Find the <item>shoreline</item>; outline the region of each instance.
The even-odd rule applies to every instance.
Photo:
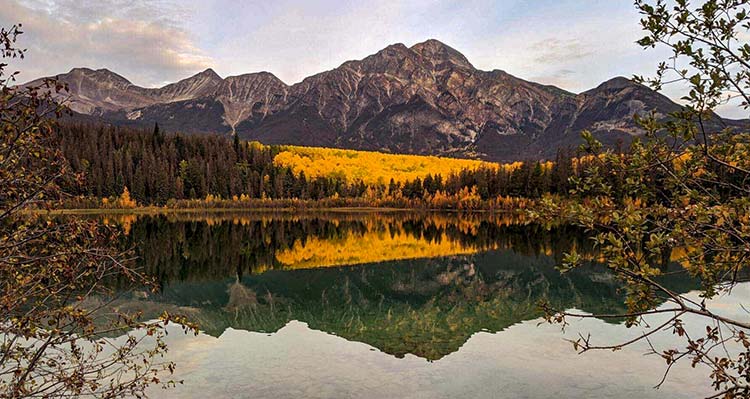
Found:
[[[413,212],[436,213],[488,213],[509,214],[516,213],[522,209],[513,210],[469,209],[465,210],[453,209],[423,208],[364,207],[316,207],[306,208],[284,207],[256,207],[244,208],[230,207],[226,208],[218,207],[180,208],[148,207],[138,207],[136,208],[104,208],[52,209],[48,210],[40,209],[26,210],[25,212],[36,214],[43,214],[56,216],[67,215],[89,215],[112,214],[140,214],[138,215],[181,213],[275,213],[321,213],[325,212],[334,213],[392,213]]]

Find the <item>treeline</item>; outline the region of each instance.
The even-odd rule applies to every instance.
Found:
[[[360,185],[348,185],[337,179],[307,179],[304,175],[294,176],[289,168],[276,167],[272,161],[280,147],[246,143],[212,135],[190,136],[161,133],[157,125],[152,132],[124,127],[100,126],[84,124],[66,124],[58,128],[60,147],[75,172],[82,172],[85,177],[82,184],[70,183],[67,187],[72,194],[103,198],[120,196],[127,186],[131,197],[141,204],[161,205],[172,199],[203,199],[209,196],[225,198],[244,195],[253,198],[304,198],[319,199],[337,195],[357,198],[365,189]]]
[[[476,188],[476,193],[483,201],[501,196],[510,197],[537,198],[546,193],[559,194],[566,194],[569,190],[569,179],[573,174],[574,170],[571,156],[565,152],[559,152],[553,164],[537,161],[523,162],[518,166],[511,169],[503,168],[481,167],[473,170],[466,169],[454,174],[450,174],[445,178],[440,175],[427,174],[424,179],[418,178],[400,185],[392,180],[389,185],[389,192],[400,190],[405,197],[412,198],[420,198],[426,194],[433,195],[441,192],[447,195],[455,195],[468,188]]]
[[[68,180],[66,190],[79,198],[105,199],[105,203],[113,204],[126,192],[128,204],[151,205],[196,205],[197,201],[207,202],[263,200],[312,201],[328,200],[333,203],[382,206],[412,206],[419,203],[455,209],[461,202],[504,201],[513,203],[508,198],[536,198],[545,193],[567,193],[570,176],[574,174],[573,159],[570,154],[561,152],[553,163],[527,162],[513,168],[487,166],[448,175],[432,174],[401,183],[393,180],[385,184],[366,184],[360,180],[351,180],[340,174],[324,177],[309,178],[302,172],[295,174],[292,169],[274,162],[274,157],[282,151],[282,147],[249,143],[220,136],[165,134],[156,126],[151,130],[99,125],[66,123],[57,129],[60,148],[74,171],[85,178]]]

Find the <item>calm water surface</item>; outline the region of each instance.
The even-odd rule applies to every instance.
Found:
[[[199,337],[169,334],[170,358],[178,363],[177,377],[186,383],[172,391],[153,390],[151,396],[175,398],[396,398],[695,398],[707,395],[705,370],[677,367],[660,390],[655,390],[665,366],[661,359],[644,355],[645,347],[631,347],[616,353],[601,352],[578,355],[565,339],[589,332],[602,344],[614,343],[638,334],[642,330],[626,328],[618,322],[593,319],[573,322],[563,334],[558,327],[541,324],[538,302],[544,299],[559,307],[593,313],[623,311],[618,282],[596,260],[589,241],[576,229],[562,227],[548,231],[499,216],[391,213],[229,214],[182,214],[167,216],[104,216],[121,224],[127,233],[125,245],[136,247],[140,264],[161,281],[159,294],[125,293],[119,307],[145,310],[147,317],[155,317],[164,309],[189,315],[203,329]],[[565,252],[574,248],[590,257],[592,264],[561,276],[554,268]],[[750,286],[739,286],[730,298],[720,298],[710,305],[728,314],[744,313],[739,304],[750,299]],[[697,288],[696,282],[678,273],[664,282],[675,290],[688,293]],[[664,270],[680,271],[679,265],[665,261]],[[654,342],[665,347],[671,337],[667,334]]]

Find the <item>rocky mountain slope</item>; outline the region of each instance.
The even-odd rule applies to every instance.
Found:
[[[626,142],[642,133],[633,121],[633,115],[654,111],[661,116],[679,108],[667,97],[620,77],[610,80],[591,90],[578,94],[520,79],[500,70],[479,71],[458,51],[436,40],[429,40],[411,47],[395,44],[361,60],[344,62],[340,67],[307,78],[291,87],[270,73],[262,72],[222,78],[210,69],[176,83],[153,89],[138,87],[111,71],[77,68],[56,78],[68,83],[71,108],[79,113],[98,117],[113,123],[150,125],[157,122],[167,130],[194,133],[238,134],[242,138],[272,144],[291,144],[375,150],[388,152],[478,157],[494,160],[509,160],[553,157],[558,148],[576,145],[582,129],[590,129],[606,143]]]

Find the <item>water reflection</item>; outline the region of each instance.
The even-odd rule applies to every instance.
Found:
[[[497,332],[515,324],[542,316],[537,304],[543,298],[559,308],[574,308],[593,313],[623,311],[622,300],[617,280],[603,268],[590,265],[562,276],[554,267],[572,247],[594,259],[590,241],[578,230],[564,226],[548,231],[500,216],[390,213],[329,214],[223,214],[211,216],[184,214],[128,218],[120,220],[129,232],[123,245],[136,247],[142,267],[160,279],[161,291],[155,295],[132,294],[132,299],[120,301],[119,306],[142,309],[152,318],[165,309],[188,314],[208,335],[219,336],[229,328],[268,333],[276,332],[294,319],[306,323],[311,328],[370,345],[396,357],[412,354],[433,361],[458,350],[472,335],[480,331]],[[697,286],[682,274],[675,274],[666,283],[681,293]],[[665,268],[679,270],[678,265],[666,264]]]
[[[169,270],[176,263],[189,264],[194,261],[210,276],[231,274],[219,269],[232,265],[240,269],[238,273],[260,273],[272,269],[301,269],[362,264],[398,260],[479,253],[486,250],[512,247],[527,254],[552,253],[560,238],[540,233],[540,229],[531,230],[523,226],[518,219],[500,216],[433,214],[418,215],[403,213],[380,214],[370,213],[342,214],[281,214],[207,215],[179,214],[167,216],[145,217],[134,220],[135,216],[122,216],[122,223],[132,240],[141,251],[144,266],[158,268],[164,263]],[[200,278],[199,270],[192,270],[189,277]],[[181,255],[182,260],[170,258]]]

